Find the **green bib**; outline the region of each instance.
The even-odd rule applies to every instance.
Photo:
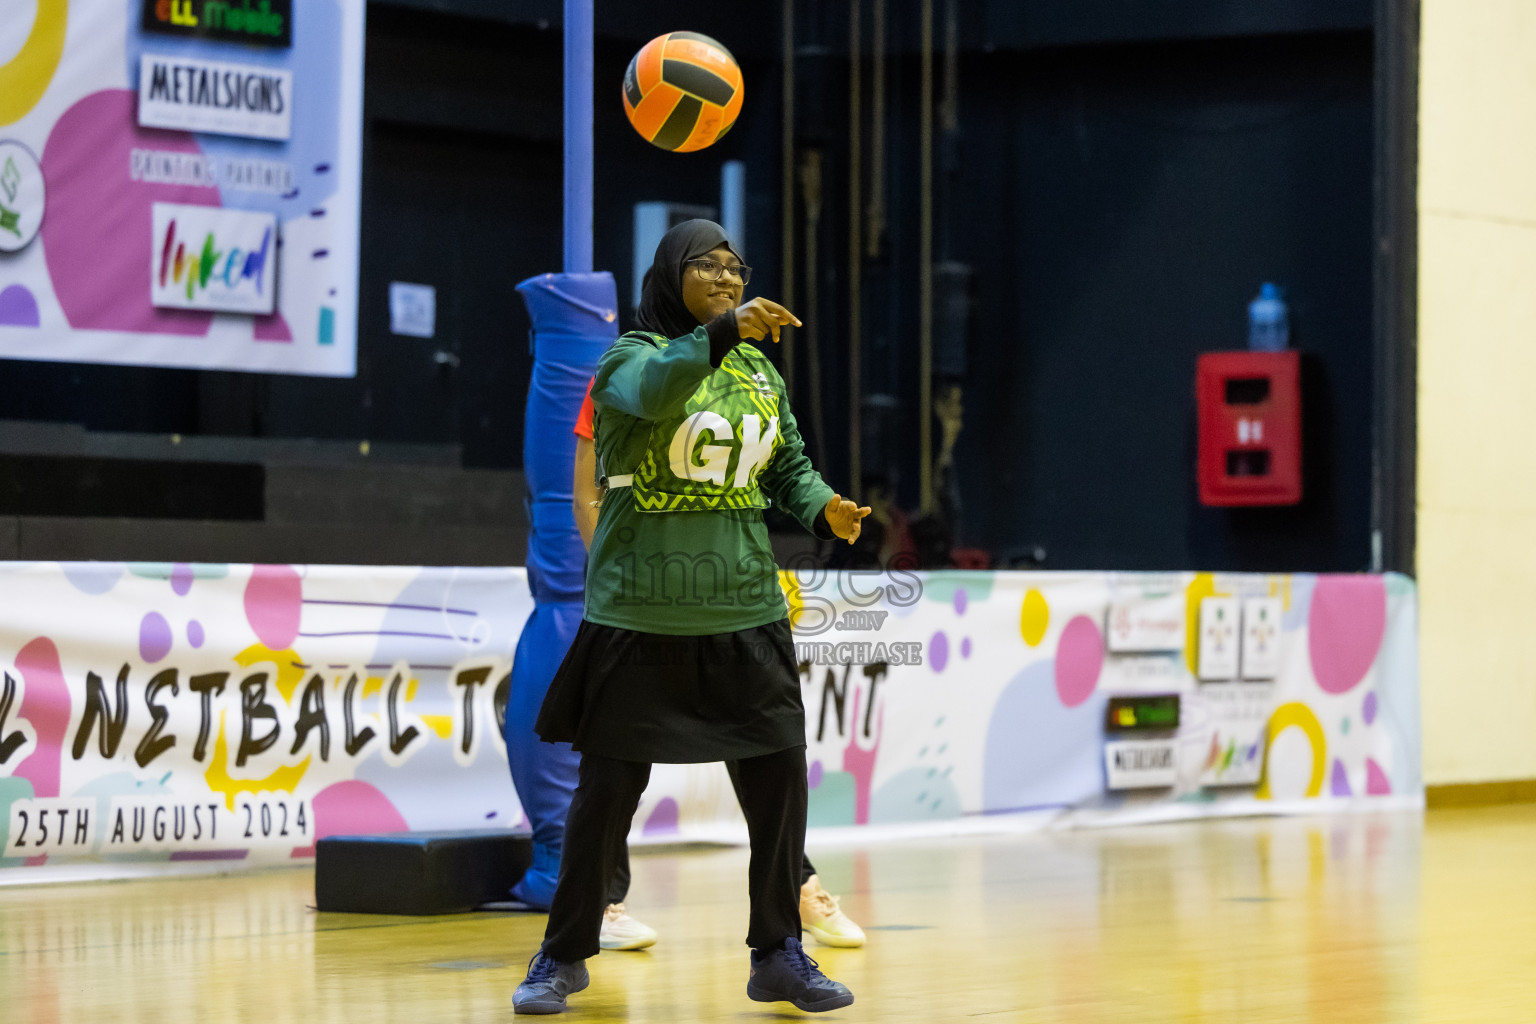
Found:
[[[770,504],[758,483],[759,474],[770,462],[781,443],[779,405],[783,382],[769,360],[756,348],[743,342],[732,349],[717,369],[699,385],[678,414],[652,422],[645,453],[634,472],[631,486],[636,509],[647,512],[668,512],[765,508]],[[662,348],[668,339],[649,335]]]

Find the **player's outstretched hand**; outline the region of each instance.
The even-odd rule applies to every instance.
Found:
[[[801,321],[785,307],[768,299],[757,297],[736,308],[735,315],[739,334],[743,339],[760,340],[770,337],[774,344],[778,343],[781,328],[786,325],[802,326]]]
[[[827,504],[825,513],[829,526],[837,537],[845,539],[851,546],[860,536],[862,519],[871,513],[871,507],[859,507],[852,501],[842,499],[841,495],[835,494]]]

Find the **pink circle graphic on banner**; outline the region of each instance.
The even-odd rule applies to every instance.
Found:
[[[271,342],[293,342],[293,335],[283,314],[279,311],[270,315],[253,317],[253,332],[255,340]]]
[[[173,592],[180,596],[184,596],[189,593],[194,581],[194,570],[190,563],[175,563],[171,572],[170,581]]]
[[[205,640],[205,634],[204,629],[200,622],[194,619],[189,622],[187,628],[187,636],[189,644],[195,649],[201,647]]]
[[[151,611],[142,618],[139,631],[139,652],[144,661],[154,663],[164,658],[170,651],[173,645],[173,634],[168,622],[160,613]]]
[[[255,565],[244,593],[244,608],[247,619],[259,640],[270,649],[280,651],[289,647],[299,634],[302,609],[302,580],[297,571],[288,565]]]
[[[1088,616],[1078,615],[1068,622],[1059,641],[1055,663],[1055,684],[1058,696],[1064,706],[1075,707],[1087,700],[1095,688],[1102,669],[1104,655],[1102,635],[1097,625]]]
[[[21,675],[25,690],[24,698],[14,714],[31,723],[36,733],[36,746],[31,754],[16,767],[13,777],[26,779],[31,783],[34,797],[55,797],[61,795],[60,785],[63,748],[67,738],[72,698],[62,670],[58,648],[50,638],[38,637],[25,644],[15,655],[14,668]]]
[[[1368,795],[1377,796],[1391,795],[1392,789],[1391,784],[1385,772],[1373,758],[1366,758],[1367,784],[1366,790]]]
[[[1313,673],[1321,690],[1333,694],[1343,694],[1360,683],[1374,663],[1384,637],[1386,614],[1386,594],[1383,578],[1374,576],[1323,576],[1318,578],[1312,597],[1308,618],[1309,652]]]
[[[130,90],[103,90],[83,97],[59,117],[45,144],[42,165],[48,189],[48,209],[41,228],[43,251],[57,300],[72,328],[199,336],[206,334],[212,318],[211,312],[157,308],[150,303],[152,205],[157,202],[218,207],[221,201],[217,186],[156,184],[134,179],[134,151],[201,156],[198,144],[190,133],[137,127],[137,93]]]
[[[367,782],[352,780],[333,784],[320,791],[312,801],[315,820],[315,840],[334,835],[344,835],[407,831],[409,826],[392,802],[379,790]]]

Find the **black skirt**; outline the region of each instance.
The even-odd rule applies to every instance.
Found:
[[[584,620],[550,686],[534,728],[544,741],[571,743],[575,749],[621,760],[655,763],[701,763],[748,758],[805,745],[804,709],[788,619],[730,633],[695,636],[666,635],[614,628]]]

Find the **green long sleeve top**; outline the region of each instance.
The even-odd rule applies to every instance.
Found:
[[[778,371],[761,351],[746,342],[731,344],[719,322],[672,340],[636,332],[621,337],[600,360],[591,392],[595,408],[594,440],[599,476],[608,481],[588,559],[584,617],[598,624],[659,634],[703,635],[748,629],[781,619],[787,612],[761,509],[776,502],[809,531],[831,537],[823,512],[834,492],[810,464]]]

